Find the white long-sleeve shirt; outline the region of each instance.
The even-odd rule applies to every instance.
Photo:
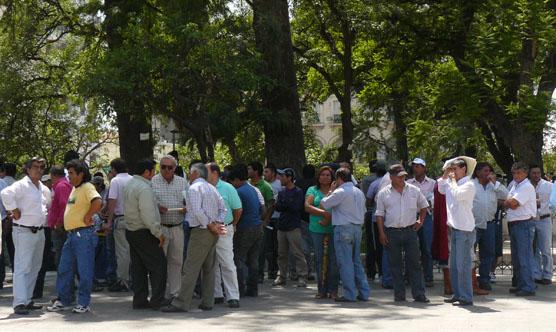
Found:
[[[485,187],[476,179],[471,180],[475,186],[475,190],[476,190],[473,203],[473,214],[475,219],[476,227],[482,229],[486,229],[487,225],[487,222],[494,220],[498,205],[498,197],[507,197],[508,191],[498,180],[494,185],[490,180]]]
[[[14,220],[15,223],[26,226],[35,227],[45,226],[46,222],[47,210],[51,202],[51,195],[50,190],[39,181],[39,186],[35,185],[27,175],[25,177],[2,190],[0,194],[5,208],[9,211],[17,209],[21,212],[21,218],[18,220]]]
[[[475,226],[475,222],[472,210],[473,208],[473,201],[475,194],[475,187],[468,176],[466,176],[458,181],[442,178],[438,179],[438,191],[446,196],[447,214],[447,224],[451,227],[455,229],[469,232],[474,230]]]
[[[540,206],[537,210],[537,215],[535,219],[540,219],[540,216],[544,216],[550,214],[549,202],[553,184],[543,179],[542,178],[536,186],[535,185],[535,190],[539,200],[540,200]]]

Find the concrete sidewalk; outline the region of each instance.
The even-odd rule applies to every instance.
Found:
[[[259,297],[242,299],[240,309],[230,309],[223,305],[216,305],[213,311],[169,314],[148,310],[131,310],[131,296],[127,294],[102,292],[94,294],[92,303],[93,313],[78,315],[70,312],[56,313],[38,311],[28,316],[15,316],[11,307],[11,286],[0,290],[0,326],[3,331],[15,332],[22,331],[28,332],[71,331],[83,332],[90,331],[203,331],[306,331],[329,330],[339,331],[376,330],[401,331],[536,331],[556,331],[556,286],[538,286],[536,297],[518,298],[508,293],[511,275],[500,275],[490,296],[475,297],[475,306],[462,308],[443,303],[441,275],[436,273],[435,287],[427,289],[427,295],[431,300],[430,304],[414,303],[410,300],[401,304],[394,302],[392,291],[382,289],[378,283],[373,282],[370,301],[346,304],[337,304],[330,300],[315,300],[316,286],[313,282],[307,289],[297,289],[291,281],[287,287],[272,288],[269,281],[265,281]],[[42,302],[46,303],[53,294],[55,273],[50,272],[47,277],[47,288]],[[406,296],[411,297],[409,287]]]

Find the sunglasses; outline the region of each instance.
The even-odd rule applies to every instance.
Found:
[[[163,170],[171,170],[175,167],[172,165],[162,165],[159,167]]]

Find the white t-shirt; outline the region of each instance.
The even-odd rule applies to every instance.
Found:
[[[509,222],[523,220],[525,220],[536,217],[537,213],[536,200],[536,194],[535,189],[528,179],[525,179],[519,183],[512,181],[509,193],[507,198],[512,198],[518,201],[519,205],[517,209],[507,209],[507,213],[506,217]]]
[[[116,199],[116,204],[114,212],[115,215],[125,215],[124,211],[123,192],[124,187],[131,178],[132,180],[132,176],[127,173],[119,173],[111,180],[109,190],[108,199]]]

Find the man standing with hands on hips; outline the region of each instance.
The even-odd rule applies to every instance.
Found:
[[[419,188],[406,182],[404,177],[408,174],[400,163],[390,166],[389,172],[391,180],[391,184],[382,189],[378,194],[377,199],[376,219],[380,237],[380,241],[387,251],[394,284],[394,301],[405,301],[405,287],[403,275],[404,266],[409,277],[413,297],[416,302],[428,303],[430,301],[425,297],[424,278],[422,272],[420,260],[421,254],[419,246],[419,238],[417,233],[423,225],[429,204]],[[405,252],[405,265],[403,260]],[[419,219],[415,220],[418,213]]]
[[[438,180],[438,191],[446,196],[447,216],[447,223],[451,230],[450,247],[450,270],[452,286],[454,294],[452,298],[445,301],[454,305],[465,306],[473,305],[472,273],[473,247],[476,241],[475,222],[472,211],[475,192],[475,186],[470,180],[470,176],[474,171],[476,164],[475,159],[467,157],[457,157],[446,162],[443,168],[444,172],[443,176]]]

